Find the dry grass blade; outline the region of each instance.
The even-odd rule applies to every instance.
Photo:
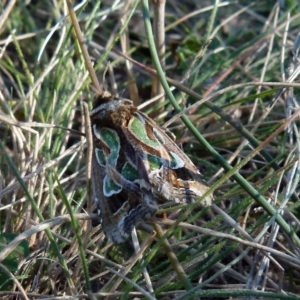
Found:
[[[130,284],[142,293],[144,297],[148,298],[146,299],[150,299],[152,300],[156,299],[155,297],[151,296],[152,295],[148,293],[148,292],[143,289],[138,285],[133,282],[125,276],[124,275],[119,273],[120,272],[117,272],[110,268],[106,268],[116,275],[122,278],[122,279]]]

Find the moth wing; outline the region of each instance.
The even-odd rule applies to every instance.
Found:
[[[107,238],[117,244],[124,242],[128,236],[122,229],[121,231],[119,225],[122,220],[122,214],[127,214],[129,209],[128,205],[124,205],[120,198],[116,197],[113,195],[109,198],[104,195],[103,188],[103,184],[105,176],[105,168],[100,166],[97,161],[97,160],[93,155],[93,164],[92,171],[93,181],[92,179],[93,187],[93,197],[95,202],[97,206],[98,214],[100,218],[102,225],[103,230]],[[118,208],[117,213],[113,213],[116,208]],[[114,216],[112,218],[108,217],[112,215]]]
[[[148,173],[148,177],[153,187],[153,192],[157,194],[157,200],[162,199],[161,201],[174,201],[177,203],[188,203],[197,201],[209,188],[207,184],[203,179],[201,174],[197,168],[189,158],[169,136],[165,131],[156,125],[154,121],[147,116],[140,112],[139,113],[144,119],[149,128],[155,128],[154,135],[163,149],[161,152],[168,154],[169,159],[165,162],[162,163],[160,170],[153,171]],[[212,195],[205,198],[201,203],[203,206],[211,206],[213,199]]]

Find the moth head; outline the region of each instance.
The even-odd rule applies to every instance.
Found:
[[[94,97],[94,109],[100,106],[101,106],[101,104],[109,102],[114,100],[115,97],[109,92],[107,91],[103,91],[103,92],[95,94]]]
[[[128,123],[132,116],[137,110],[137,109],[130,100],[120,98],[113,96],[110,93],[104,92],[100,94],[95,98],[95,104],[93,109],[90,114],[91,119],[93,123],[98,123],[102,126],[112,125],[115,127],[127,126]]]

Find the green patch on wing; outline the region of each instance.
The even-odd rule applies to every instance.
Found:
[[[111,178],[106,175],[104,178],[103,183],[103,192],[104,196],[109,197],[115,194],[117,194],[122,191],[122,187],[116,184]]]
[[[120,141],[116,131],[106,128],[102,128],[100,132],[103,140],[107,145],[110,151],[110,153],[107,160],[110,166],[111,165],[112,167],[116,167],[120,149]]]
[[[171,151],[169,152],[170,158],[171,160],[169,164],[171,169],[178,169],[184,167],[184,165],[185,165],[183,160],[175,153]]]
[[[149,154],[147,156],[150,166],[150,169],[153,170],[160,169],[162,165],[162,162],[160,158],[156,156]]]
[[[104,166],[106,165],[106,161],[104,153],[102,149],[100,149],[96,148],[95,150],[95,154],[97,161],[98,162],[100,166]]]
[[[163,145],[165,144],[165,140],[163,136],[157,129],[153,128],[153,133],[154,135],[158,141],[159,142]]]
[[[138,118],[134,117],[130,120],[130,122],[128,126],[130,131],[143,143],[153,148],[158,149],[161,147],[160,143],[156,141],[151,140],[147,135],[147,133],[145,127],[145,126]]]
[[[126,179],[133,182],[134,180],[138,179],[138,173],[136,169],[130,164],[126,162],[123,167],[121,173],[122,176]]]

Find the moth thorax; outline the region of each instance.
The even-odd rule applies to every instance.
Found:
[[[116,111],[110,111],[110,114],[111,120],[115,126],[127,126],[128,123],[133,113],[132,108],[134,107],[130,106],[129,107],[125,106],[122,106]]]

